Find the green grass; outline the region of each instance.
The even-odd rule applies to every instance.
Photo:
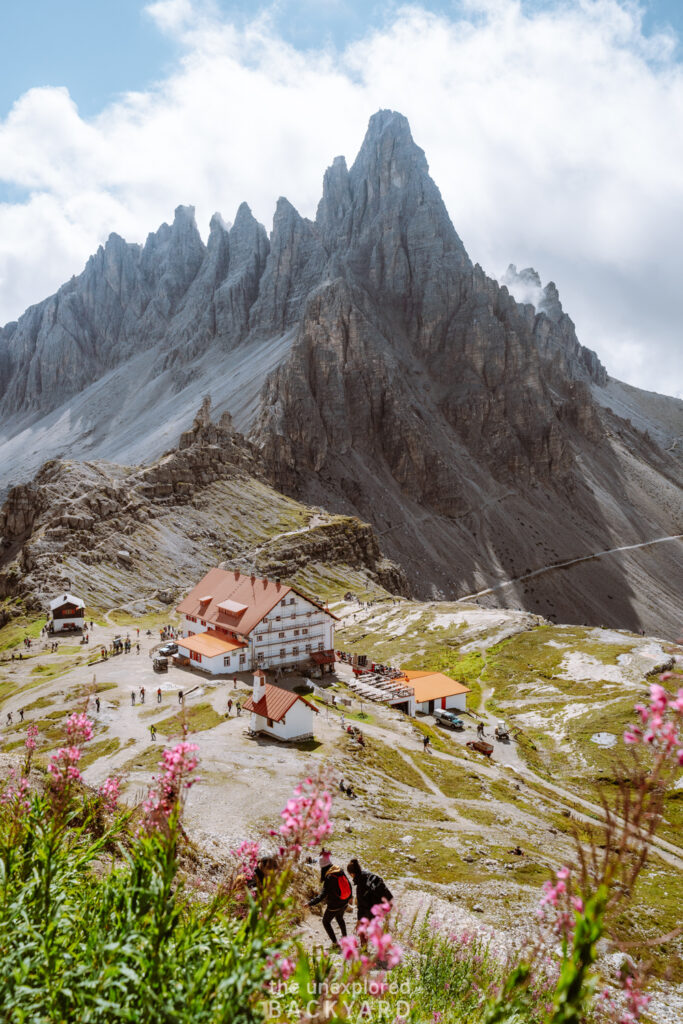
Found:
[[[149,628],[154,632],[169,624],[175,626],[179,624],[180,618],[169,605],[169,610],[160,612],[148,612],[138,615],[120,610],[114,610],[109,613],[109,619],[113,625],[135,630],[139,627],[141,634]],[[95,634],[92,641],[97,644],[97,638]],[[137,638],[131,636],[131,640]]]
[[[121,746],[121,741],[117,736],[103,739],[91,741],[85,745],[83,754],[79,763],[79,768],[83,770],[100,758],[111,756],[117,752]]]
[[[211,704],[204,702],[199,704],[183,708],[177,713],[157,723],[157,730],[165,736],[173,736],[182,734],[184,724],[187,724],[189,732],[205,731],[215,727],[224,721],[224,717],[215,711]]]
[[[456,745],[445,735],[443,730],[433,727],[426,722],[417,718],[412,721],[412,725],[421,735],[429,737],[432,749],[444,753],[452,755],[456,753]]]
[[[439,829],[438,824],[424,828],[404,822],[383,822],[368,828],[358,840],[363,861],[371,865],[371,870],[376,871],[386,879],[390,887],[393,880],[400,876],[412,878],[422,886],[425,882],[446,885],[457,883],[479,884],[489,880],[492,872],[480,866],[478,861],[470,863],[463,860],[458,849],[463,846],[459,837]],[[410,843],[402,842],[405,835],[411,835]],[[454,845],[447,843],[446,838],[451,838]]]
[[[23,644],[24,636],[35,640],[39,637],[47,619],[43,616],[20,616],[5,624],[0,630],[0,651],[10,650]]]
[[[112,682],[91,682],[82,684],[79,688],[78,695],[83,698],[90,695],[94,696],[103,692],[114,689],[117,689],[119,684]]]
[[[45,677],[39,675],[20,682],[9,679],[0,684],[0,702],[13,698],[21,699],[27,692],[40,686],[46,681]]]
[[[72,664],[56,663],[52,663],[47,665],[37,665],[31,669],[31,676],[40,677],[41,682],[49,681],[55,679],[71,670],[75,666]]]
[[[417,771],[393,748],[373,737],[367,741],[367,747],[359,750],[357,756],[367,767],[372,768],[386,776],[393,781],[427,793],[432,792]]]
[[[154,771],[158,769],[164,748],[163,743],[154,743],[137,752],[122,766],[121,772],[124,773],[137,770]]]
[[[340,720],[343,713],[346,721],[356,721],[362,724],[370,725],[376,723],[376,717],[372,715],[369,711],[353,711],[339,703],[335,706],[327,702],[321,697],[317,695],[311,694],[310,699],[315,703],[322,708],[328,708],[331,714],[336,714]],[[354,699],[358,699],[357,695],[354,694]],[[338,694],[336,699],[340,700]],[[364,702],[368,704],[371,702]]]
[[[392,597],[382,586],[374,581],[366,572],[345,566],[334,566],[314,561],[298,572],[291,582],[312,596],[318,596],[330,602],[342,601],[346,592],[351,592],[362,601],[388,600]]]
[[[676,984],[683,982],[683,941],[680,936],[671,943],[656,943],[658,939],[680,927],[683,902],[683,875],[674,868],[664,865],[654,858],[643,870],[636,885],[632,902],[617,920],[616,929],[623,941],[633,942],[646,941],[653,944],[648,949],[636,950],[640,956],[644,952],[655,977],[668,977]]]
[[[413,753],[412,757],[422,770],[438,787],[443,794],[453,799],[481,799],[487,796],[487,790],[485,784],[479,776],[464,765],[455,764],[444,759]]]
[[[45,695],[38,698],[30,704],[26,705],[24,709],[26,713],[47,707],[49,707],[53,705],[57,699],[56,695]]]

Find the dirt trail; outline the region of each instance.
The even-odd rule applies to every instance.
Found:
[[[625,545],[607,549],[573,559],[551,564],[509,580],[497,584],[491,587],[457,598],[458,603],[489,595],[523,581],[557,570],[605,556],[621,552],[640,549],[658,544],[683,540],[683,534],[664,537],[656,538],[649,541],[631,545]]]

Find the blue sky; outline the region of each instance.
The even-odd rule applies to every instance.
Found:
[[[180,53],[175,40],[159,32],[144,10],[146,4],[140,0],[24,0],[3,3],[0,23],[4,55],[0,70],[0,115],[4,115],[21,94],[33,86],[66,86],[84,116],[92,116],[121,92],[147,88],[170,70]],[[248,0],[219,0],[216,4],[226,16],[237,19],[252,18],[257,11],[272,10],[274,22],[282,36],[298,48],[341,47],[363,35],[371,27],[382,27],[400,5],[358,0],[282,0],[272,5],[261,5]],[[683,38],[683,0],[644,0],[646,31],[670,26]],[[458,12],[458,0],[428,0],[420,5],[431,11],[451,15]],[[525,8],[555,7],[556,0],[523,0]]]
[[[285,194],[304,216],[314,217],[324,171],[338,153],[353,161],[372,113],[386,106],[405,113],[468,253],[492,276],[501,277],[509,263],[536,268],[544,283],[554,279],[582,342],[597,351],[612,376],[651,390],[683,395],[680,290],[683,270],[683,138],[679,124],[683,102],[683,0],[428,0],[407,5],[340,0],[275,0],[263,8],[243,0],[9,0],[0,7],[3,59],[0,69],[0,325],[13,319],[79,271],[112,231],[140,243],[182,204],[193,204],[202,236],[214,211],[230,221],[244,199],[269,230],[277,197]]]

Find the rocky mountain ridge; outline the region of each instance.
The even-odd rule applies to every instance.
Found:
[[[401,569],[382,556],[373,528],[354,518],[315,512],[288,500],[267,486],[254,446],[234,430],[227,413],[214,423],[206,400],[190,429],[182,434],[177,448],[150,466],[135,469],[106,463],[47,462],[33,481],[13,487],[0,511],[0,597],[7,607],[43,608],[66,581],[96,607],[146,600],[172,601],[203,571],[216,564],[291,579],[312,563],[355,568],[366,574],[369,581],[400,595],[409,589]]]
[[[257,451],[260,469],[276,488],[301,500],[372,522],[388,555],[406,569],[414,595],[456,597],[556,561],[680,532],[680,464],[661,438],[619,416],[635,402],[623,400],[595,353],[581,345],[553,284],[546,285],[536,308],[511,296],[521,283],[541,290],[533,271],[508,271],[509,288],[488,277],[467,255],[405,118],[389,110],[372,116],[365,140],[351,168],[339,157],[326,172],[315,222],[302,217],[285,198],[278,201],[270,239],[243,203],[231,228],[215,215],[206,247],[198,234],[192,209],[184,207],[140,248],[112,235],[79,276],[0,333],[0,410],[6,423],[0,441],[0,465],[26,473],[53,453],[145,463],[170,447],[189,422],[200,393],[210,393],[218,413],[228,408]],[[672,601],[670,564],[649,553],[629,555],[592,577],[568,575],[561,593],[540,583],[509,590],[505,599],[564,621],[599,620],[634,628],[657,628]],[[683,404],[671,400],[662,418],[680,421]]]

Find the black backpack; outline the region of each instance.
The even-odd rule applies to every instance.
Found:
[[[393,895],[382,878],[374,873],[367,872],[367,885],[364,899],[370,902],[372,906],[381,903],[384,898],[389,902],[393,900]]]

